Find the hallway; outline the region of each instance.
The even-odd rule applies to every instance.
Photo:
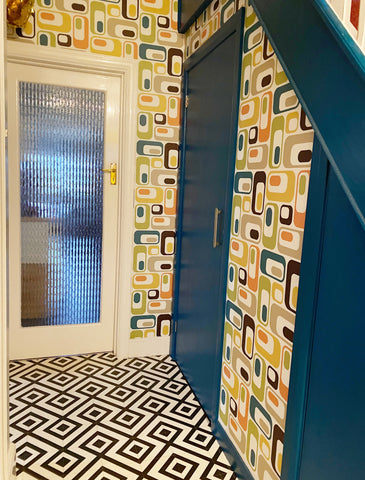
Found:
[[[10,436],[17,449],[17,478],[22,479],[56,480],[61,478],[71,480],[231,480],[236,478],[210,429],[209,421],[175,362],[168,356],[148,357],[133,359],[119,360],[111,353],[98,354],[16,361],[10,362]]]

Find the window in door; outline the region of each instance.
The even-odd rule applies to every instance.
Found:
[[[26,82],[19,82],[20,198],[21,235],[21,327],[40,325],[55,325],[99,322],[100,312],[102,245],[103,183],[102,172],[104,152],[104,123],[105,93],[100,91]]]
[[[9,343],[10,357],[14,359],[108,351],[114,350],[114,330],[116,318],[117,287],[118,229],[122,188],[118,176],[120,165],[122,123],[121,119],[123,82],[121,77],[69,70],[55,67],[32,66],[8,63],[9,157]],[[108,169],[113,162],[117,167],[117,184],[113,184],[109,173],[103,174],[102,169]]]

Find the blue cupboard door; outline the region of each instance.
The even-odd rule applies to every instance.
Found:
[[[183,168],[183,189],[180,210],[180,261],[177,266],[177,287],[175,291],[175,304],[174,315],[177,322],[177,332],[175,336],[175,357],[183,372],[210,418],[214,419],[217,407],[218,383],[220,368],[221,337],[223,328],[226,265],[228,248],[230,219],[236,138],[237,104],[241,42],[236,39],[241,37],[240,27],[236,33],[225,38],[207,54],[207,50],[201,47],[205,54],[188,65],[185,75],[185,90],[188,96],[188,105],[185,114],[185,134]],[[217,241],[221,245],[213,246],[215,212],[217,208],[221,212],[217,219]]]
[[[365,268],[365,232],[359,221],[334,172],[330,166],[327,182],[323,238],[316,316],[315,320],[307,402],[299,480],[345,480],[365,478],[365,459],[363,442],[365,429],[365,314],[364,310],[365,288],[364,276]]]

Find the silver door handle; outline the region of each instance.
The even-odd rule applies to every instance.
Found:
[[[221,210],[216,207],[215,209],[214,216],[214,222],[213,241],[213,248],[217,248],[216,247],[221,245],[221,242],[217,240],[218,236],[218,229],[219,219],[222,212],[222,210]]]

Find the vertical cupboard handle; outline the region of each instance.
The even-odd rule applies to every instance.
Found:
[[[216,207],[215,209],[214,216],[214,222],[213,241],[213,248],[217,248],[216,247],[221,245],[221,243],[218,239],[218,233],[220,214],[221,216],[222,211]]]

